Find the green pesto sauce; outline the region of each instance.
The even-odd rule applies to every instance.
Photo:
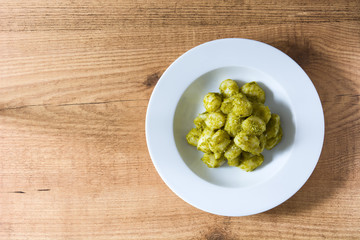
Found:
[[[219,86],[220,93],[211,92],[205,95],[203,102],[206,112],[199,114],[194,120],[195,127],[190,130],[186,137],[188,143],[204,153],[201,159],[209,168],[217,168],[227,162],[229,166],[237,167],[245,171],[249,172],[254,170],[262,164],[264,160],[262,153],[265,149],[270,150],[276,146],[282,139],[283,133],[280,123],[280,116],[271,112],[268,106],[264,105],[266,99],[264,90],[255,82],[246,83],[240,88],[234,80],[226,79]]]

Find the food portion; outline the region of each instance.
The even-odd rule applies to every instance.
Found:
[[[220,93],[211,92],[205,95],[203,102],[206,112],[199,114],[194,120],[195,127],[190,130],[186,137],[188,143],[204,153],[201,159],[209,168],[216,168],[222,166],[226,161],[229,166],[237,167],[248,172],[254,170],[262,164],[264,160],[262,153],[264,149],[271,150],[281,141],[283,133],[280,123],[280,116],[274,113],[271,113],[269,107],[264,105],[265,101],[265,93],[261,87],[255,82],[247,83],[240,87],[234,80],[226,79],[219,86]]]
[[[222,103],[222,98],[220,94],[216,93],[212,93],[210,92],[205,96],[203,100],[204,106],[207,112],[214,112],[219,109]]]

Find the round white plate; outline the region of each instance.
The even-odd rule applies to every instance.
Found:
[[[313,84],[301,67],[280,50],[261,42],[245,39],[220,39],[200,45],[190,50],[177,59],[164,73],[154,89],[148,106],[146,118],[146,139],[151,158],[160,176],[173,192],[185,201],[201,210],[220,215],[231,216],[243,216],[259,213],[270,209],[284,202],[299,190],[309,177],[314,169],[320,156],[324,138],[324,115],[319,97]],[[203,96],[209,92],[218,92],[220,82],[228,78],[236,80],[240,86],[246,82],[257,81],[266,92],[266,103],[272,112],[280,115],[283,132],[283,140],[271,151],[264,151],[264,163],[254,171],[249,173],[235,167],[230,167],[225,164],[221,168],[210,169],[200,159],[203,154],[188,144],[185,137],[189,130],[194,127],[193,121],[197,114],[205,111],[202,104]]]

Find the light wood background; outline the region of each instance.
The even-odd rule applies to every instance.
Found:
[[[182,1],[92,0],[67,1],[21,0],[0,0],[0,239],[255,239],[360,239],[360,107],[360,1],[266,1],[235,0],[225,1],[186,0]],[[160,76],[171,63],[185,51],[207,41],[229,37],[237,37],[254,39],[273,45],[288,54],[308,73],[319,93],[324,109],[326,128],[324,147],[317,167],[304,187],[285,203],[267,212],[252,216],[236,218],[218,216],[203,212],[187,204],[168,189],[157,173],[148,154],[144,130],[146,109],[152,90]]]

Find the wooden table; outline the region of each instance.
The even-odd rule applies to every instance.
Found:
[[[0,6],[0,239],[247,239],[360,239],[360,107],[360,1],[207,1],[201,0],[181,1],[93,0],[67,1],[23,0],[17,1],[3,0]],[[261,214],[239,218],[216,216],[196,209],[179,198],[166,186],[157,173],[148,154],[144,131],[146,109],[152,90],[162,73],[176,58],[189,49],[207,41],[229,37],[250,38],[270,44],[290,55],[309,75],[317,89],[323,105],[326,124],[325,142],[319,162],[311,177],[298,193],[281,205]]]

